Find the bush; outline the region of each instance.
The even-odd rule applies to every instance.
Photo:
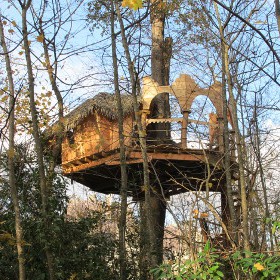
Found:
[[[180,264],[175,262],[171,263],[166,263],[150,271],[154,275],[155,279],[162,279],[183,280],[190,279],[213,280],[228,279],[261,280],[265,279],[274,280],[280,280],[280,256],[276,255],[270,255],[262,253],[245,252],[237,251],[221,257],[214,248],[211,248],[210,243],[207,242],[202,252],[199,252],[196,259],[192,260],[188,260]]]

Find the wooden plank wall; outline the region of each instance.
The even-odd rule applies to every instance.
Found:
[[[118,124],[117,120],[113,121],[110,120],[105,117],[94,112],[94,113],[85,118],[73,131],[68,132],[68,136],[65,137],[62,144],[62,165],[72,161],[79,160],[80,158],[89,157],[97,153],[104,152],[108,152],[113,150],[119,148]],[[133,123],[131,115],[125,119],[124,124],[125,139],[126,145],[130,145],[132,138],[131,139],[132,133]]]

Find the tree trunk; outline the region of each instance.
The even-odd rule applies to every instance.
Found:
[[[55,143],[53,148],[52,153],[50,164],[50,173],[53,174],[54,172],[55,166],[57,165],[58,159],[60,156],[63,137],[64,127],[63,123],[64,109],[63,99],[60,91],[57,85],[55,77],[51,63],[48,47],[46,40],[44,31],[42,27],[42,20],[40,17],[39,21],[40,25],[40,34],[43,38],[43,43],[42,41],[44,52],[44,56],[48,74],[49,80],[51,84],[53,92],[54,92],[57,100],[58,108],[58,130],[56,133],[56,143]],[[54,62],[57,63],[57,61]]]
[[[242,148],[241,133],[238,125],[237,104],[233,94],[233,90],[232,81],[229,69],[228,47],[225,43],[225,67],[228,87],[229,93],[229,99],[232,109],[232,114],[233,122],[236,138],[237,154],[239,174],[240,186],[241,203],[242,215],[242,219],[243,241],[244,248],[246,251],[250,251],[249,235],[248,214],[248,210],[246,192],[246,188],[245,173],[243,155],[244,150]]]
[[[0,39],[4,54],[9,87],[9,142],[8,159],[9,181],[11,196],[14,210],[15,214],[15,222],[16,242],[18,258],[19,274],[19,280],[26,280],[25,271],[25,265],[23,243],[23,233],[21,223],[21,219],[19,203],[18,195],[15,178],[15,164],[14,160],[15,152],[15,145],[14,141],[15,131],[15,115],[14,111],[15,101],[15,94],[13,77],[10,59],[9,54],[4,35],[4,30],[1,15],[0,16]]]
[[[116,44],[115,32],[114,25],[115,16],[114,0],[111,0],[111,34],[112,50],[112,54],[114,73],[114,85],[115,93],[117,98],[118,114],[119,142],[120,146],[120,157],[121,179],[121,187],[120,191],[121,201],[121,205],[119,221],[119,254],[120,276],[120,280],[127,280],[126,270],[126,244],[125,240],[126,226],[127,204],[127,180],[126,153],[125,144],[124,131],[123,124],[124,120],[122,104],[119,84],[118,65],[116,49],[117,49]]]
[[[277,22],[278,30],[280,36],[280,7],[279,0],[275,0],[275,11]]]
[[[165,14],[161,7],[164,5],[163,1],[152,0],[151,3],[151,16],[152,38],[151,63],[151,75],[154,81],[156,81],[160,85],[168,85],[169,83],[170,62],[171,54],[171,46],[172,42],[171,38],[164,39],[164,34]],[[150,110],[151,111],[150,115],[154,118],[166,118],[170,117],[169,94],[167,93],[162,93],[157,95],[152,102]],[[156,145],[161,143],[165,143],[170,141],[170,123],[157,123],[155,124],[149,124],[148,137],[153,142],[151,143]]]
[[[147,230],[147,212],[145,208],[145,201],[141,201],[139,202],[140,222],[140,255],[139,260],[140,276],[139,280],[145,280],[149,279],[149,272],[148,274],[149,266],[149,261],[150,256],[149,247],[149,233]]]
[[[152,78],[160,85],[169,85],[169,73],[171,53],[171,46],[172,40],[168,38],[165,44],[164,35],[165,14],[162,8],[164,4],[163,1],[152,0],[151,5],[152,45],[151,60]],[[150,234],[152,238],[150,246],[151,246],[151,266],[154,267],[161,264],[163,260],[163,244],[164,228],[166,212],[166,202],[159,183],[153,189],[150,198],[150,213],[147,217],[147,223],[151,225],[147,227],[151,230]],[[152,117],[157,118],[166,118],[170,117],[169,94],[166,92],[155,97],[150,108]],[[150,136],[153,140],[153,144],[159,144],[162,142],[170,142],[170,124],[166,123],[158,123],[150,126],[151,130]]]
[[[45,242],[45,250],[49,275],[49,280],[55,280],[55,275],[53,261],[53,257],[50,248],[49,241],[52,239],[49,235],[48,210],[48,202],[46,178],[45,171],[43,155],[43,149],[40,137],[40,132],[38,124],[38,118],[36,106],[35,101],[34,78],[32,66],[31,53],[29,45],[28,37],[27,20],[27,12],[31,4],[31,0],[27,1],[26,5],[22,5],[22,25],[23,41],[25,53],[25,57],[27,65],[28,79],[28,85],[30,100],[30,111],[31,111],[33,135],[35,144],[35,149],[37,157],[37,162],[39,170],[40,183],[42,206],[42,216],[44,232],[43,231]]]
[[[147,154],[146,137],[146,133],[145,128],[142,123],[140,117],[138,104],[137,97],[137,88],[138,82],[135,77],[134,68],[133,62],[131,58],[128,44],[127,39],[125,34],[125,30],[118,3],[116,3],[115,6],[118,19],[120,25],[122,40],[122,44],[124,48],[129,71],[130,80],[131,88],[131,93],[133,97],[133,103],[134,115],[137,126],[142,157],[143,161],[143,188],[145,191],[145,204],[144,208],[148,217],[150,213],[150,194],[151,192],[150,187],[149,168],[149,164]],[[149,279],[149,268],[151,268],[150,261],[150,253],[151,235],[149,234],[151,231],[151,224],[146,224],[149,228],[147,233],[147,239],[145,243],[146,253],[146,258],[147,262],[141,263],[146,266],[140,267],[140,279]]]
[[[237,228],[237,221],[236,214],[234,206],[233,193],[232,185],[231,166],[231,157],[230,142],[229,140],[230,136],[228,126],[227,114],[228,110],[226,94],[226,87],[225,70],[224,47],[223,38],[221,42],[222,56],[222,84],[223,90],[222,94],[223,98],[223,113],[224,129],[223,133],[224,137],[224,164],[226,180],[226,203],[228,206],[230,216],[229,223],[227,223],[228,228],[230,235],[236,243],[238,241]]]
[[[233,127],[235,132],[237,149],[239,171],[241,191],[242,216],[243,220],[244,248],[249,251],[249,242],[248,219],[248,212],[246,196],[246,188],[244,172],[244,165],[242,157],[241,140],[240,131],[238,126],[237,107],[233,94],[233,90],[231,82],[231,78],[229,68],[228,50],[228,46],[226,43],[224,35],[224,28],[221,21],[219,12],[216,2],[214,5],[219,24],[219,28],[221,40],[222,61],[223,89],[223,115],[225,124],[224,128],[225,136],[224,134],[225,146],[225,161],[226,174],[227,192],[227,196],[229,204],[229,209],[232,221],[232,232],[235,236],[234,240],[238,237],[236,236],[237,230],[237,218],[235,214],[234,204],[232,194],[230,167],[229,132],[228,134],[227,115],[226,84],[228,85],[229,95],[229,100],[231,105],[233,122]]]
[[[268,199],[267,191],[265,181],[263,166],[261,155],[261,151],[260,134],[258,117],[257,110],[257,93],[255,93],[255,98],[254,115],[253,119],[254,121],[255,129],[253,137],[255,138],[254,144],[253,142],[254,151],[256,155],[259,169],[260,177],[260,181],[262,188],[264,201],[265,211],[265,216],[263,220],[263,226],[265,230],[267,227],[267,230],[269,234],[270,246],[270,250],[274,251],[273,237],[272,230],[272,226],[271,222],[269,218],[272,215],[270,215]],[[263,232],[264,236],[263,240],[265,240],[265,236],[268,235],[266,231]],[[263,245],[262,243],[261,246]]]

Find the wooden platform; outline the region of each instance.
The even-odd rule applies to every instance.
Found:
[[[176,194],[189,191],[203,191],[207,188],[213,191],[220,191],[224,181],[221,152],[197,149],[182,149],[174,145],[160,145],[158,146],[152,146],[148,147],[148,155],[151,186],[160,186],[166,197]],[[120,170],[119,149],[114,150],[106,153],[93,154],[92,156],[67,163],[62,166],[64,175],[86,186],[95,191],[107,194],[111,193],[115,194],[119,194],[121,175]],[[127,151],[128,179],[129,177],[128,188],[128,195],[132,196],[137,200],[143,196],[143,191],[141,187],[143,183],[142,163],[143,161],[140,147],[136,147]]]

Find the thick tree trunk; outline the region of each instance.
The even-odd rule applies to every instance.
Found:
[[[280,7],[279,0],[275,0],[275,11],[277,22],[278,29],[279,35],[280,37]]]
[[[18,195],[15,178],[15,164],[14,160],[15,152],[15,145],[14,141],[15,131],[15,115],[14,111],[15,101],[15,94],[13,77],[10,59],[4,35],[4,30],[1,15],[0,16],[0,40],[3,50],[5,58],[6,69],[8,78],[9,90],[9,142],[8,159],[9,179],[10,191],[14,210],[15,214],[15,222],[16,242],[18,258],[19,272],[19,280],[26,280],[25,271],[24,251],[23,246],[23,233],[21,223],[21,219],[19,203]]]
[[[171,53],[171,45],[172,41],[169,37],[165,42],[164,35],[165,14],[162,8],[164,4],[163,1],[159,1],[153,0],[151,4],[152,45],[151,62],[152,78],[160,85],[169,85],[169,73]],[[153,186],[153,191],[150,196],[150,214],[146,215],[147,219],[147,223],[151,226],[146,227],[151,230],[150,234],[152,238],[151,241],[151,266],[155,267],[163,262],[163,244],[164,228],[166,212],[166,202],[159,183],[155,186]],[[170,117],[169,94],[166,92],[155,97],[150,108],[152,117],[157,118],[165,118]],[[152,138],[152,143],[156,145],[165,142],[165,143],[170,141],[170,125],[166,123],[160,123],[149,126],[152,132],[147,134]]]
[[[136,82],[134,76],[133,64],[131,60],[128,46],[121,17],[118,6],[116,4],[116,9],[121,28],[123,46],[125,50],[129,68],[132,90],[133,96],[135,96],[134,106],[136,122],[139,130],[139,137],[143,160],[143,170],[145,197],[145,202],[141,208],[141,213],[142,219],[140,232],[146,235],[147,239],[142,238],[142,250],[141,254],[145,254],[142,258],[141,274],[140,279],[149,279],[148,269],[156,266],[162,262],[162,256],[164,226],[166,207],[164,199],[161,194],[161,191],[158,186],[155,193],[151,191],[149,176],[147,152],[146,149],[146,135],[139,117],[136,98]],[[164,76],[165,71],[169,73],[170,72],[163,66],[168,65],[169,68],[170,53],[163,53],[164,37],[163,38],[164,19],[164,14],[160,13],[160,16],[156,15],[158,11],[153,9],[152,21],[153,31],[152,72],[152,77],[162,85],[167,81],[168,77]],[[153,111],[157,117],[165,117],[169,116],[169,106],[168,97],[165,93],[153,104],[156,104]],[[170,131],[166,130],[164,125],[163,133],[159,132],[163,137],[160,138],[168,139]],[[170,46],[170,40],[166,42]],[[169,59],[164,60],[164,57]],[[154,7],[157,5],[153,3]],[[161,137],[157,135],[156,137]]]
[[[164,39],[165,14],[161,7],[164,5],[163,1],[152,0],[151,5],[151,16],[152,38],[151,63],[151,75],[154,80],[160,85],[168,85],[169,83],[170,62],[171,54],[171,46],[172,42],[171,38]],[[150,139],[152,144],[156,145],[161,143],[165,143],[170,141],[170,123],[157,123],[155,124],[150,124],[148,132],[148,139]],[[155,97],[151,105],[150,111],[151,111],[150,115],[154,118],[166,118],[170,117],[169,94],[167,93],[162,93]]]

